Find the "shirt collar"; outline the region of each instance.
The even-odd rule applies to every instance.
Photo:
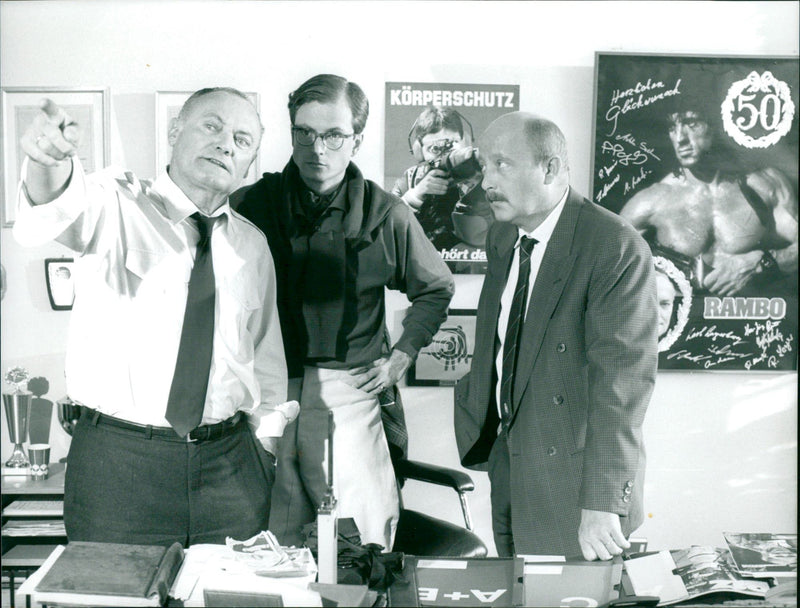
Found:
[[[318,195],[315,193],[303,183],[302,188],[309,193],[315,203],[325,208],[337,208],[345,211],[345,197],[342,195],[344,191],[344,184],[346,180],[343,179],[335,189],[326,195]]]
[[[337,187],[331,192],[325,195],[317,195],[303,182],[301,178],[298,178],[299,195],[293,205],[293,214],[305,216],[313,221],[324,215],[327,211],[337,209],[346,214],[348,208],[345,183],[347,178],[343,179]],[[318,214],[316,218],[308,215],[307,211],[300,202],[300,198],[305,195],[310,196],[314,202],[314,206],[318,209]]]
[[[197,207],[171,178],[165,169],[158,176],[154,181],[152,185],[152,189],[161,196],[164,201],[167,214],[174,225],[177,224],[189,217],[194,213],[198,212],[202,213]],[[221,217],[230,214],[229,198],[215,212],[211,214],[214,217]]]
[[[548,215],[543,222],[532,231],[528,232],[518,228],[518,236],[514,247],[518,247],[523,236],[535,239],[540,245],[546,245],[551,237],[565,205],[568,196],[569,188],[567,188],[564,193],[559,202]]]

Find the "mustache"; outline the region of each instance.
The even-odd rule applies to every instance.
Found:
[[[505,196],[500,193],[493,190],[486,191],[486,198],[491,202],[502,200],[506,200]]]

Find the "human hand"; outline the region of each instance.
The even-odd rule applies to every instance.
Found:
[[[584,557],[588,562],[596,559],[607,560],[622,553],[624,549],[630,548],[630,544],[625,538],[622,532],[619,517],[616,513],[583,509],[581,509],[581,520],[578,531],[579,543]]]
[[[729,296],[739,294],[749,282],[754,274],[758,271],[759,265],[763,253],[760,249],[742,254],[732,254],[716,253],[714,259],[714,269],[705,276],[703,284],[710,292],[724,296]]]
[[[426,195],[441,195],[446,193],[450,184],[450,180],[447,173],[440,169],[431,169],[412,190],[414,196],[420,199]]]
[[[371,394],[376,395],[385,389],[395,385],[406,372],[412,361],[410,356],[403,351],[395,349],[390,354],[375,361],[371,365],[350,370],[349,372],[353,378],[353,386]]]
[[[20,139],[21,148],[32,160],[44,166],[51,167],[57,166],[60,162],[76,153],[80,137],[80,130],[78,126],[64,110],[49,99],[43,99],[40,104],[40,111]]]

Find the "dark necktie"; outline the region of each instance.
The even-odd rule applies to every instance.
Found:
[[[212,356],[215,304],[215,282],[211,251],[211,234],[216,218],[203,216],[196,212],[191,216],[196,222],[200,235],[189,282],[187,300],[179,349],[165,417],[178,434],[183,437],[200,424],[204,410]]]
[[[512,390],[514,382],[520,339],[524,316],[524,309],[527,301],[528,286],[530,273],[530,258],[533,248],[537,241],[528,237],[522,237],[519,250],[519,273],[516,286],[511,304],[503,349],[502,372],[500,394],[500,408],[503,427],[507,430],[511,418]]]

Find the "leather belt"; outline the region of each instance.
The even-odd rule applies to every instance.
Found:
[[[237,431],[239,427],[246,419],[242,411],[238,412],[228,419],[215,424],[198,426],[182,438],[170,427],[164,427],[138,424],[103,414],[95,410],[84,407],[82,417],[90,424],[114,427],[141,434],[147,439],[155,439],[186,443],[209,441],[228,436]]]

